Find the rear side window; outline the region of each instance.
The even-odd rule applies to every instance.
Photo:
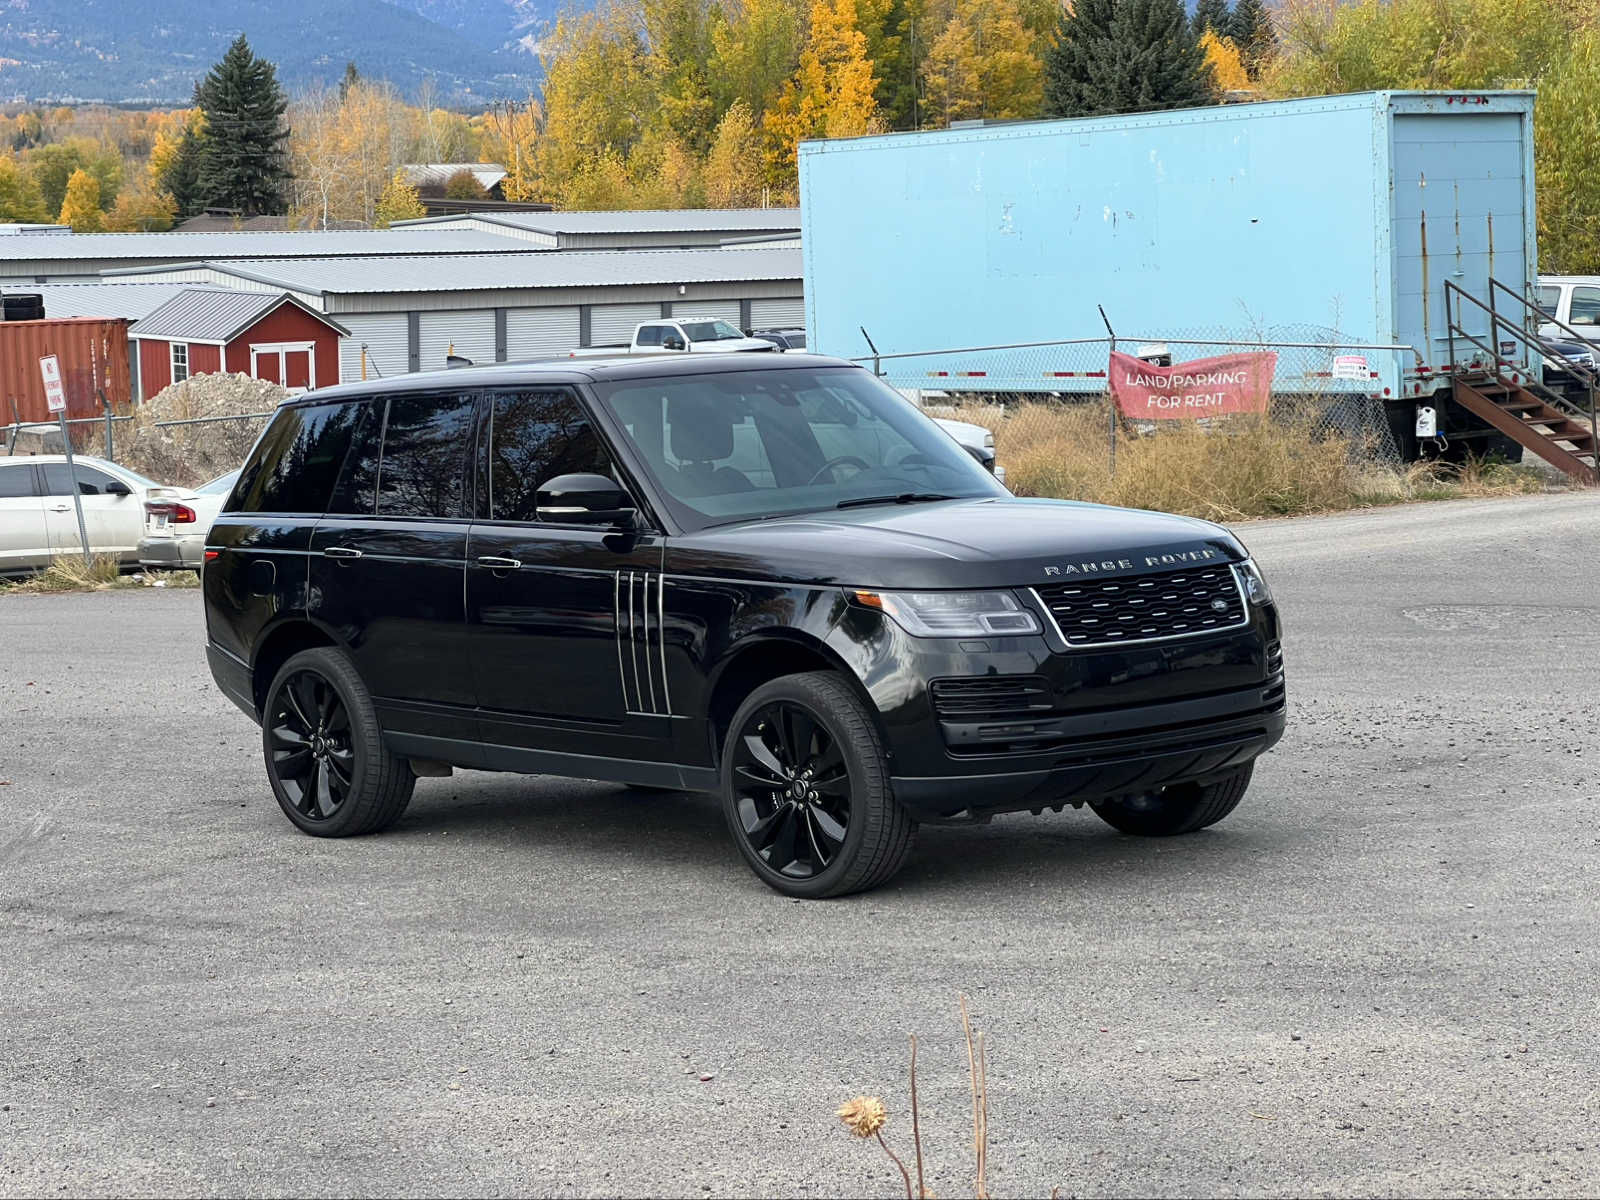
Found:
[[[1569,324],[1591,326],[1600,325],[1600,288],[1585,286],[1574,287],[1570,305]]]
[[[32,497],[36,495],[32,464],[0,467],[0,498],[11,498]]]
[[[474,397],[470,394],[407,395],[390,398],[385,426],[377,488],[377,514],[383,516],[454,518],[464,516],[465,482],[474,427]]]
[[[227,511],[311,515],[323,515],[354,435],[370,405],[348,402],[281,409],[243,471]]]
[[[575,395],[559,388],[494,394],[491,407],[489,505],[490,519],[521,522],[536,521],[536,494],[539,486],[558,475],[580,473],[609,474],[611,465],[603,444]]]
[[[362,411],[352,435],[342,471],[327,508],[329,514],[370,516],[374,513],[383,425],[386,402],[380,398],[360,405]]]
[[[1551,317],[1557,317],[1561,294],[1560,287],[1551,285],[1541,285],[1534,288],[1535,302],[1542,313]]]

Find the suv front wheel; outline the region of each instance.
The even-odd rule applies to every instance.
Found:
[[[1091,802],[1091,806],[1098,816],[1120,832],[1141,836],[1173,836],[1193,832],[1221,821],[1238,805],[1250,783],[1254,764],[1250,762],[1209,783],[1190,783],[1174,785],[1157,791],[1111,801]]]
[[[801,898],[827,898],[875,888],[897,872],[909,856],[916,824],[893,797],[883,749],[865,706],[845,683],[828,672],[815,672],[779,678],[756,689],[741,705],[730,725],[722,757],[722,799],[725,816],[736,844],[757,876],[780,893]]]

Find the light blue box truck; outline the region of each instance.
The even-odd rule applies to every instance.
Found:
[[[809,344],[819,352],[848,357],[1105,337],[1102,306],[1116,331],[1140,340],[1208,329],[1219,344],[1272,341],[1271,330],[1314,329],[1329,353],[1280,354],[1275,393],[1355,392],[1384,414],[1403,455],[1416,455],[1419,410],[1432,409],[1441,433],[1468,447],[1510,446],[1529,410],[1505,412],[1542,364],[1531,297],[1537,270],[1531,91],[1463,93],[1379,92],[1084,119],[1010,123],[802,144],[798,158]],[[1043,392],[1103,389],[1104,379],[1047,378],[1031,369],[1026,379],[972,371],[963,387]],[[940,355],[920,359],[925,377],[940,379]]]

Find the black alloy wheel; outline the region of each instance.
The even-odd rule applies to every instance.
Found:
[[[349,712],[330,682],[312,670],[302,669],[287,677],[276,691],[276,702],[266,724],[271,768],[289,804],[307,821],[325,821],[333,818],[349,797],[354,781],[355,758]]]
[[[778,700],[750,713],[737,735],[733,750],[737,813],[747,844],[771,869],[788,878],[803,880],[818,876],[834,861],[843,847],[851,817],[851,792],[848,770],[838,744],[827,729],[798,704]]]
[[[885,882],[907,861],[917,824],[894,798],[886,759],[872,713],[857,692],[833,672],[819,671],[781,677],[755,688],[733,716],[725,738],[720,766],[724,815],[739,851],[755,874],[773,890],[799,898],[825,898],[868,890]]]
[[[374,832],[393,823],[407,807],[417,779],[408,760],[391,752],[384,740],[369,693],[349,657],[333,647],[320,647],[296,653],[281,667],[268,690],[262,714],[263,749],[269,782],[283,812],[300,830],[318,837],[340,837]]]

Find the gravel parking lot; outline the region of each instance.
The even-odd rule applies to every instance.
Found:
[[[1241,527],[1285,608],[1292,724],[1236,815],[1210,832],[1166,843],[1121,837],[1087,813],[1002,818],[986,828],[924,830],[915,859],[886,890],[844,901],[800,904],[765,891],[740,862],[710,797],[640,796],[610,786],[481,774],[421,781],[409,814],[387,835],[340,842],[303,837],[280,815],[264,783],[255,729],[214,690],[203,663],[199,593],[146,591],[0,599],[0,1193],[899,1195],[900,1180],[875,1146],[849,1139],[832,1109],[860,1091],[885,1097],[890,1143],[907,1152],[906,1033],[919,1034],[923,1137],[939,1197],[971,1194],[968,1082],[956,997],[964,991],[990,1046],[990,1186],[995,1194],[1592,1194],[1600,1184],[1600,929],[1595,722],[1600,715],[1600,495],[1568,495],[1412,507]]]

